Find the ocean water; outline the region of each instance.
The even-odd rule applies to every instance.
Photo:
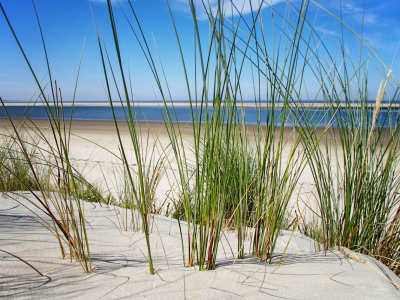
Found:
[[[360,110],[355,108],[350,116],[346,110],[340,110],[332,111],[324,109],[311,109],[306,111],[300,110],[294,113],[299,117],[289,116],[285,121],[285,126],[289,127],[307,124],[317,125],[319,127],[324,127],[329,123],[335,127],[337,122],[332,122],[332,116],[339,117],[342,122],[352,122],[356,124],[360,122]],[[105,106],[74,106],[72,113],[72,120],[83,120],[113,121],[113,115],[111,107]],[[5,107],[12,118],[26,118],[27,116],[31,119],[47,119],[48,115],[45,106],[13,106],[9,104]],[[134,118],[139,121],[156,122],[163,122],[166,117],[166,112],[165,108],[140,106],[140,108],[136,107],[133,113]],[[238,108],[238,119],[241,123],[244,116],[245,124],[256,124],[259,119],[261,124],[265,124],[268,116],[273,113],[269,110],[269,115],[266,109],[257,110],[250,107],[245,109],[243,114],[242,109]],[[393,110],[381,109],[378,116],[377,122],[377,126],[393,126],[400,123],[398,110]],[[191,111],[189,107],[175,107],[176,119],[171,107],[169,111],[174,121],[176,120],[181,123],[186,123],[191,121],[192,117]],[[115,107],[114,110],[117,121],[125,121],[128,113],[127,110],[121,107]],[[273,112],[276,114],[277,126],[282,126],[282,112],[279,108]],[[71,119],[71,107],[65,106],[64,111],[65,119]],[[4,108],[0,108],[0,118],[8,118]],[[372,121],[373,110],[368,110],[368,122]],[[205,112],[203,110],[203,116],[202,120],[204,121]],[[363,126],[368,126],[365,122]],[[211,115],[211,108],[209,112]]]

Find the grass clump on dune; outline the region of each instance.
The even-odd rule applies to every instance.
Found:
[[[86,273],[90,272],[91,268],[86,231],[82,224],[83,214],[79,197],[83,186],[94,188],[70,165],[65,153],[59,150],[59,140],[55,134],[55,142],[47,138],[38,127],[23,127],[16,124],[20,121],[9,118],[14,133],[7,139],[3,140],[2,158],[0,162],[0,167],[3,171],[4,176],[1,180],[5,185],[4,193],[32,212],[37,221],[54,234],[59,244],[62,258],[68,257],[68,251],[70,259],[77,259]],[[28,130],[30,135],[28,139],[23,138],[20,132]],[[33,143],[31,139],[38,140],[44,145],[39,146],[39,143]],[[55,133],[54,124],[49,123]],[[27,191],[28,193],[19,193],[19,191]],[[20,123],[26,123],[22,119]]]
[[[342,246],[375,257],[383,262],[399,275],[400,258],[398,254],[400,250],[399,212],[400,206],[400,189],[399,152],[400,146],[398,109],[394,106],[399,101],[396,90],[393,98],[383,99],[384,91],[390,76],[382,82],[375,104],[368,101],[368,94],[366,89],[357,95],[358,101],[352,101],[344,95],[342,100],[334,97],[329,100],[335,113],[332,119],[333,125],[325,139],[310,157],[310,165],[316,185],[319,223],[313,229],[326,250],[336,246]],[[380,110],[381,102],[385,103],[387,108]],[[342,108],[336,108],[339,103]],[[316,139],[316,135],[310,135]]]
[[[35,180],[30,167],[19,147],[14,137],[9,134],[5,134],[2,139],[2,143],[0,147],[0,191],[4,193],[5,192],[26,190],[28,188],[32,190],[39,190],[39,186]],[[37,154],[35,152],[35,146],[27,153],[31,161],[36,165],[40,164],[37,158]],[[39,175],[41,183],[48,181],[49,177],[45,170],[41,170]]]
[[[225,1],[218,1],[215,9],[206,1],[199,2],[200,10],[194,1],[188,1],[193,22],[195,46],[194,64],[200,71],[194,75],[195,87],[191,86],[192,79],[187,72],[189,65],[183,54],[178,33],[171,10],[171,17],[175,32],[185,78],[192,119],[190,123],[193,138],[188,142],[183,140],[180,134],[181,129],[174,106],[173,98],[168,89],[168,79],[160,62],[161,68],[157,68],[134,10],[130,3],[137,31],[129,24],[149,63],[164,103],[164,121],[170,140],[170,146],[176,165],[179,190],[176,211],[178,219],[185,219],[188,224],[187,253],[183,245],[185,233],[181,232],[184,265],[199,265],[201,270],[214,268],[221,232],[224,226],[232,226],[238,230],[238,257],[244,256],[244,240],[254,233],[252,253],[267,261],[271,259],[288,204],[305,163],[305,156],[298,153],[299,136],[292,136],[295,142],[292,148],[288,149],[289,155],[284,157],[286,141],[283,130],[295,103],[292,94],[297,92],[292,80],[303,72],[296,74],[299,46],[308,3],[302,4],[290,39],[287,34],[287,46],[281,57],[293,57],[281,71],[275,61],[282,59],[278,52],[272,59],[267,52],[262,20],[260,12],[264,4],[254,10],[249,22],[234,5],[227,3],[230,11],[235,11],[236,18],[226,12]],[[253,85],[255,90],[254,101],[258,115],[254,133],[248,131],[244,122],[243,100],[241,94],[242,68],[247,62],[255,68]],[[197,17],[198,12],[206,14],[206,25],[209,32],[208,43],[203,44],[200,34],[200,23]],[[269,86],[265,92],[268,97],[266,117],[261,118],[261,79]],[[253,151],[249,146],[249,138],[253,134],[257,144]],[[256,53],[256,59],[250,59],[250,52]],[[242,43],[239,47],[234,41],[240,39]],[[248,31],[242,35],[242,27]],[[109,1],[109,10],[113,11]],[[278,41],[277,48],[282,47]]]
[[[314,215],[313,223],[305,226],[309,235],[322,245],[325,250],[337,247],[343,247],[372,256],[383,262],[397,274],[399,274],[399,263],[400,237],[398,213],[400,206],[399,194],[400,190],[399,155],[400,144],[399,133],[399,85],[395,78],[391,78],[392,72],[381,61],[383,68],[387,70],[387,75],[381,75],[382,80],[376,96],[370,94],[367,65],[368,59],[360,59],[359,65],[347,52],[343,41],[341,41],[339,51],[341,59],[332,63],[330,68],[320,69],[318,81],[324,98],[324,109],[316,113],[314,117],[297,114],[294,118],[305,125],[298,129],[303,140],[314,141],[303,146],[306,150],[312,175],[315,182],[316,209],[310,208]],[[321,123],[325,126],[322,134],[316,129]],[[361,37],[361,45],[366,44]],[[341,22],[343,27],[348,26]]]

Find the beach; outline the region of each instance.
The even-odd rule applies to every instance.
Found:
[[[181,238],[187,253],[187,224],[183,220],[179,228],[176,219],[159,215],[152,215],[150,240],[156,276],[150,275],[147,262],[145,236],[140,227],[139,216],[133,217],[122,208],[104,204],[83,202],[93,268],[89,275],[83,274],[78,262],[70,262],[68,258],[61,259],[57,240],[41,225],[30,218],[33,212],[44,219],[49,218],[31,204],[36,202],[28,192],[16,192],[12,197],[2,196],[0,201],[1,223],[2,231],[0,235],[2,255],[0,277],[0,296],[15,298],[75,298],[79,299],[96,298],[112,299],[131,298],[200,298],[221,299],[245,297],[255,299],[262,299],[266,297],[290,299],[393,299],[399,295],[396,285],[400,285],[400,279],[384,265],[373,258],[360,254],[355,254],[359,259],[352,258],[337,250],[316,251],[319,247],[315,241],[297,231],[281,230],[271,264],[246,254],[244,259],[236,259],[238,253],[237,234],[233,231],[226,230],[219,244],[215,271],[198,272],[197,267],[182,267]],[[89,182],[103,191],[118,196],[124,183],[119,140],[114,122],[104,121],[72,121],[69,154],[72,164]],[[151,158],[155,161],[168,155],[169,136],[163,123],[139,123],[137,128],[143,145],[143,155],[147,164]],[[314,183],[310,169],[305,167],[288,207],[289,211],[302,210],[304,206],[313,207],[316,203],[308,200],[313,195]],[[156,189],[155,206],[165,213],[165,208],[172,197],[171,190],[177,187],[174,159],[168,158],[167,170]],[[129,162],[135,170],[136,163],[129,130],[125,122],[118,122],[118,128],[123,146]],[[182,139],[190,157],[190,141],[193,137],[191,125],[180,124]],[[285,149],[283,153],[284,160],[292,146],[294,132],[292,127],[284,130]],[[34,125],[51,141],[52,133],[47,120],[33,120]],[[21,136],[35,140],[32,124],[26,123],[25,129],[18,132]],[[9,120],[0,119],[0,130],[6,135],[13,130]],[[312,214],[308,211],[302,216],[307,220],[312,220]],[[18,258],[33,265],[41,275]],[[250,236],[246,241],[245,248],[250,247]],[[40,141],[39,147],[47,148],[46,144]],[[248,125],[249,134],[255,128]],[[254,138],[250,135],[250,142],[254,145]],[[153,153],[152,146],[157,141]]]
[[[108,191],[116,195],[121,188],[123,174],[121,156],[120,145],[114,121],[81,121],[73,120],[71,124],[70,149],[70,158],[77,170],[82,173],[89,182],[100,187],[104,191]],[[176,170],[173,156],[169,147],[170,140],[164,124],[160,122],[142,122],[138,124],[142,147],[142,154],[147,166],[151,158],[153,164],[163,157],[169,156],[168,163],[164,164],[168,171],[161,181],[157,190],[157,199],[159,204],[164,204],[171,187],[176,184],[177,174],[173,174],[172,170]],[[120,121],[118,124],[121,140],[129,162],[134,167],[136,163],[131,137],[126,122]],[[193,150],[193,139],[192,124],[179,124],[183,142],[188,160],[194,163]],[[308,198],[304,193],[305,189],[309,192],[314,183],[310,169],[305,167],[298,185],[298,193],[293,196],[295,202],[301,192],[303,201]],[[283,155],[284,161],[292,147],[294,131],[290,127],[285,129],[283,139],[285,143]],[[34,124],[52,141],[51,131],[48,120],[33,120]],[[13,131],[9,120],[0,118],[0,132]],[[255,137],[253,133],[256,127],[252,125],[247,125],[250,143],[254,146]],[[276,142],[276,144],[279,140],[278,132],[281,128],[277,127]],[[27,127],[33,127],[32,123],[26,122]],[[318,129],[318,134],[322,134],[323,129]],[[42,140],[39,145],[46,147]],[[175,131],[179,132],[176,124]],[[69,122],[64,125],[68,128]],[[35,134],[29,136],[34,138]],[[301,152],[301,147],[297,150]]]

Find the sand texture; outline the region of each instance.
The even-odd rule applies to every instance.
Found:
[[[89,225],[88,230],[93,269],[89,275],[84,274],[78,262],[71,262],[67,259],[62,259],[57,241],[52,234],[30,217],[31,213],[12,199],[0,197],[0,249],[18,256],[31,264],[45,276],[42,276],[24,263],[7,253],[0,252],[0,298],[63,299],[124,299],[137,298],[168,299],[227,299],[231,298],[272,299],[395,299],[400,297],[400,292],[385,278],[386,276],[399,286],[400,280],[390,270],[372,258],[362,255],[365,264],[346,257],[340,251],[314,252],[314,241],[296,232],[290,243],[284,258],[285,263],[277,269],[280,257],[291,235],[291,231],[284,231],[280,237],[272,263],[267,265],[255,258],[248,256],[242,260],[234,260],[237,249],[235,233],[226,234],[219,246],[216,270],[199,272],[197,268],[183,267],[180,236],[176,220],[160,216],[153,216],[151,239],[153,260],[159,276],[149,274],[147,262],[142,252],[147,253],[144,235],[139,231],[125,231],[118,228],[117,210],[112,207],[102,207],[98,204],[84,203],[85,217]],[[183,223],[182,230],[186,233],[186,227]]]

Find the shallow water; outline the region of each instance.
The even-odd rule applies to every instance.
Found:
[[[338,110],[312,108],[314,109],[303,109],[295,111],[284,121],[286,127],[290,127],[308,124],[319,127],[324,127],[329,124],[336,128],[338,119],[351,126],[353,124],[367,127],[372,125],[373,109],[368,110],[367,116],[362,118],[360,109],[354,108],[351,114],[347,111],[342,109]],[[64,114],[65,119],[70,119],[71,115],[73,120],[110,121],[114,120],[111,107],[107,106],[76,106],[72,108],[71,106],[65,106],[59,114]],[[142,106],[134,108],[132,116],[135,120],[153,122],[162,122],[167,119],[165,107],[149,106]],[[22,118],[28,116],[32,119],[48,119],[48,114],[45,107],[41,105],[37,106],[21,106],[7,105],[6,107],[8,112],[12,118]],[[272,115],[272,111],[263,108],[260,110],[253,107],[248,107],[243,109],[244,113],[242,113],[242,108],[238,108],[237,115],[237,122],[242,122],[244,116],[245,124],[257,124],[259,119],[261,124],[265,124]],[[393,126],[400,123],[398,110],[381,109],[378,115],[376,126],[383,127]],[[192,121],[192,113],[190,107],[176,107],[174,112],[172,108],[168,108],[173,120],[182,123],[186,123]],[[124,121],[129,115],[127,109],[122,107],[114,107],[115,116],[118,121]],[[273,111],[275,115],[275,121],[277,126],[282,126],[282,110],[279,108]],[[193,117],[200,121],[200,109],[193,111]],[[0,110],[0,118],[8,118],[4,108]],[[201,120],[205,121],[206,110],[202,110]],[[207,112],[212,115],[212,110],[210,107]],[[335,116],[335,121],[331,121],[333,116]],[[52,108],[54,114],[56,109]]]

